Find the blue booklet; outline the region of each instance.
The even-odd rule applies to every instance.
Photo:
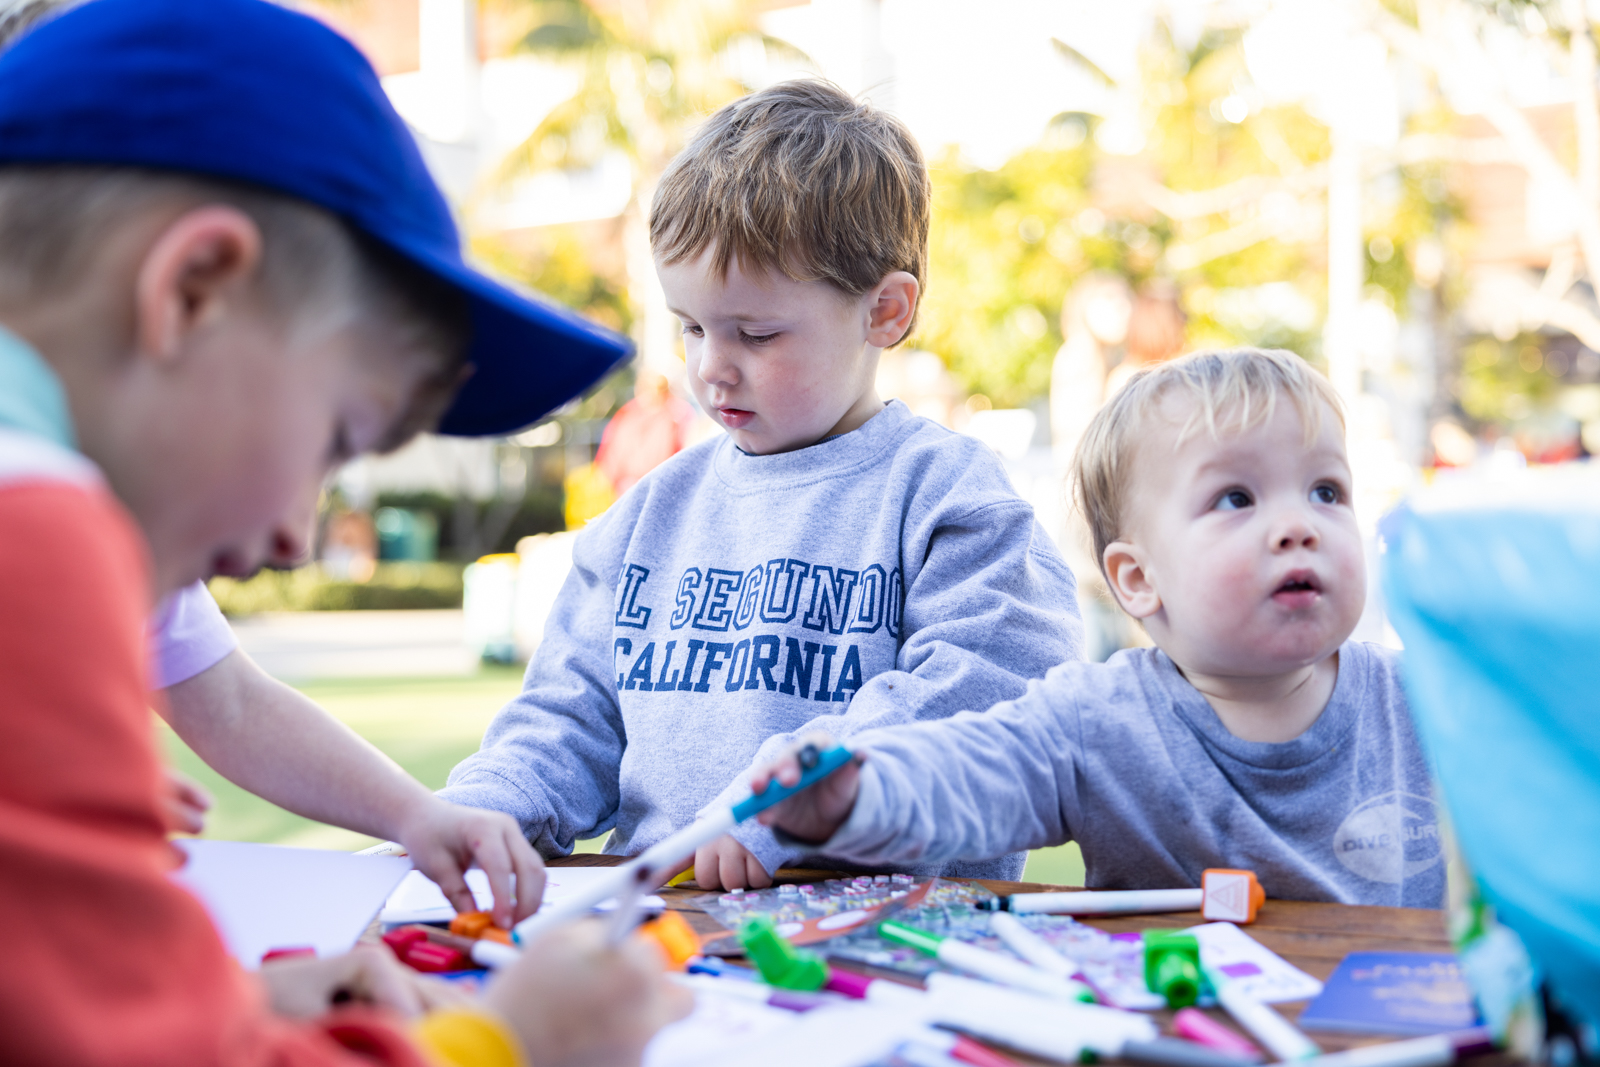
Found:
[[[1324,990],[1299,1016],[1299,1025],[1308,1029],[1407,1035],[1426,1035],[1470,1028],[1479,1023],[1479,1014],[1470,988],[1454,954],[1370,952],[1348,954],[1325,984]]]

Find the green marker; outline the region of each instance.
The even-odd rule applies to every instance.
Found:
[[[1199,996],[1201,975],[1198,939],[1191,933],[1178,931],[1149,929],[1143,932],[1145,982],[1149,991],[1163,997],[1168,1008],[1175,1009],[1195,1004]]]
[[[878,932],[885,940],[913,948],[949,966],[1007,986],[1062,1000],[1094,1003],[1094,993],[1083,983],[1051,974],[1011,958],[950,938],[899,922],[888,921],[879,925]]]
[[[764,915],[747,920],[738,932],[739,939],[750,959],[754,962],[764,981],[773,986],[796,991],[814,991],[823,987],[828,977],[828,969],[822,958],[815,953],[796,948],[778,933],[772,920]]]

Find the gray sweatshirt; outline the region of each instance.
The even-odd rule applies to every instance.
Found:
[[[1083,653],[1073,576],[988,448],[891,404],[856,431],[786,454],[752,457],[721,436],[681,453],[649,475],[584,530],[574,545],[574,562],[518,696],[491,722],[481,751],[456,767],[441,795],[454,802],[509,812],[545,856],[569,852],[575,839],[611,830],[606,852],[634,855],[690,822],[709,803],[748,795],[747,770],[799,735],[821,729],[843,739],[867,728],[938,718],[1020,697],[1028,681]],[[803,855],[752,822],[735,833],[770,871]],[[1019,875],[1023,858],[998,851],[977,866],[957,865],[949,873],[1007,878]]]
[[[856,735],[851,745],[868,753],[853,814],[820,851],[846,860],[884,864],[937,863],[959,857],[972,860],[1077,840],[1084,851],[1087,885],[1096,888],[1170,888],[1198,886],[1204,868],[1251,868],[1271,898],[1438,908],[1444,901],[1445,874],[1430,779],[1402,693],[1396,653],[1376,645],[1348,642],[1341,649],[1336,687],[1321,717],[1300,737],[1284,743],[1247,742],[1233,736],[1165,654],[1155,649],[1125,650],[1104,664],[1066,663],[1028,687],[1027,696],[986,713]]]

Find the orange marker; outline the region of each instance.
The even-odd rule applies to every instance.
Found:
[[[1224,921],[1247,924],[1255,920],[1258,909],[1265,899],[1264,891],[1252,871],[1231,869],[1206,869],[1202,875],[1203,902],[1201,915],[1209,921]]]
[[[689,959],[700,954],[701,940],[680,913],[666,910],[657,918],[638,927],[637,932],[649,938],[661,947],[671,969],[682,971]]]
[[[478,911],[457,914],[450,922],[449,930],[456,935],[473,939],[485,939],[508,945],[512,944],[509,931],[495,925],[491,914],[487,912]]]

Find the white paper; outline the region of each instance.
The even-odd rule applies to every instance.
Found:
[[[230,953],[246,968],[257,968],[263,953],[276,948],[313,947],[321,958],[349,952],[384,902],[412,865],[405,857],[362,857],[345,852],[223,841],[187,839],[174,842],[188,857],[187,864],[171,877],[199,898],[217,926]]]
[[[1208,968],[1224,972],[1232,984],[1236,984],[1256,999],[1265,1003],[1294,1001],[1318,996],[1323,987],[1321,982],[1290,964],[1232,923],[1216,922],[1195,927],[1187,931],[1197,936],[1203,962]]]
[[[419,871],[411,871],[389,897],[379,918],[385,923],[447,922],[457,913],[437,885]],[[565,897],[612,873],[612,868],[590,867],[547,868],[547,879],[541,906],[560,902]],[[493,905],[493,896],[486,873],[474,867],[466,872],[465,879],[480,910],[490,910]],[[648,896],[641,903],[641,907],[658,911],[666,907],[660,896]]]
[[[800,1013],[774,1008],[741,995],[718,996],[707,983],[696,983],[696,1008],[690,1016],[661,1030],[645,1049],[642,1067],[747,1067],[754,1062],[766,1067],[861,1067],[881,1061],[904,1041],[927,1026],[919,1013],[851,1001]]]

